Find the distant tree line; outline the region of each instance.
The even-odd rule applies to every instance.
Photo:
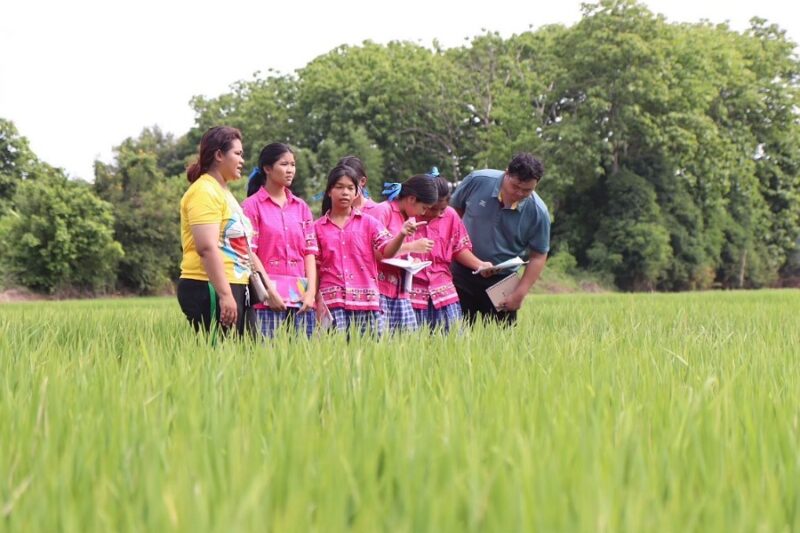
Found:
[[[289,75],[272,72],[234,83],[228,92],[213,98],[196,97],[190,102],[196,114],[195,126],[177,139],[153,127],[115,147],[113,163],[95,162],[94,184],[68,180],[61,171],[39,161],[10,122],[0,121],[0,259],[6,281],[48,292],[71,286],[98,291],[117,288],[143,293],[160,291],[177,277],[180,257],[178,201],[186,186],[183,172],[206,128],[223,123],[242,129],[247,159],[254,165],[261,145],[278,140],[297,148],[298,176],[293,188],[307,199],[320,190],[326,173],[340,156],[350,153],[361,155],[370,173],[370,192],[377,197],[383,180],[398,180],[436,166],[454,182],[475,168],[502,168],[515,151],[532,151],[544,160],[547,171],[539,189],[553,213],[553,253],[566,265],[596,273],[625,290],[685,290],[717,287],[761,287],[800,271],[795,247],[800,233],[800,66],[794,45],[777,26],[755,18],[746,32],[734,32],[726,25],[669,23],[632,0],[610,0],[584,6],[583,18],[573,26],[552,25],[505,39],[491,32],[474,38],[466,46],[447,49],[402,42],[340,46]],[[243,182],[236,192],[243,198]]]

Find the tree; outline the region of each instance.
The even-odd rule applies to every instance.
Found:
[[[162,290],[178,277],[181,254],[180,245],[180,223],[179,201],[188,184],[182,176],[166,177],[165,171],[174,169],[172,159],[177,151],[177,143],[171,136],[165,135],[157,128],[146,129],[136,138],[128,138],[115,148],[115,161],[111,164],[95,162],[95,189],[100,197],[115,206],[116,216],[113,228],[115,238],[123,247],[126,255],[120,260],[117,275],[118,283],[124,288],[141,293],[154,293]]]
[[[112,287],[117,263],[123,254],[122,247],[113,238],[112,205],[97,198],[90,185],[84,182],[68,180],[62,172],[51,168],[51,173],[36,180],[26,180],[19,183],[14,199],[14,210],[6,215],[0,226],[6,231],[0,236],[5,254],[3,262],[18,282],[33,289],[53,293],[60,289],[73,288],[95,291],[101,291]]]

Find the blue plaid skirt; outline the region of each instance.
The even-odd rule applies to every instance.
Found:
[[[390,332],[405,331],[416,331],[418,328],[417,320],[409,298],[401,299],[389,298],[381,294],[380,299],[381,306]]]
[[[286,327],[287,322],[291,321],[297,334],[303,333],[310,338],[314,331],[316,320],[316,315],[314,309],[303,313],[297,313],[298,309],[291,308],[284,311],[277,311],[269,309],[255,309],[257,318],[258,327],[262,335],[269,338],[273,338],[276,331],[281,327]]]
[[[376,336],[380,336],[384,333],[385,327],[385,320],[382,312],[378,311],[365,311],[347,310],[343,308],[329,308],[332,319],[334,330],[348,333],[357,329],[362,336],[367,332]]]
[[[420,326],[427,326],[432,330],[439,328],[446,334],[452,328],[458,328],[462,320],[462,312],[460,304],[458,302],[446,305],[438,309],[434,307],[433,302],[429,299],[427,309],[414,309],[417,321]]]

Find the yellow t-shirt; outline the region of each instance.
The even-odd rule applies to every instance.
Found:
[[[219,184],[216,179],[208,174],[204,174],[188,187],[182,198],[180,207],[181,221],[181,239],[183,254],[181,265],[181,278],[208,281],[209,279],[197,250],[191,231],[193,225],[218,223],[220,227],[218,246],[223,258],[226,277],[230,284],[247,284],[250,276],[248,241],[252,236],[252,226],[233,195]]]

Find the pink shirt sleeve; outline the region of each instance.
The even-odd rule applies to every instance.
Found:
[[[307,204],[303,203],[303,208],[304,207],[302,215],[302,226],[304,234],[305,244],[305,255],[318,255],[319,249],[312,212],[311,211]]]
[[[448,208],[448,212],[452,221],[450,238],[453,256],[466,249],[468,250],[472,250],[472,244],[462,220],[452,208]]]
[[[245,215],[251,223],[253,230],[251,242],[251,249],[255,252],[258,248],[258,244],[260,221],[259,212],[255,195],[249,197],[242,202],[242,208]]]
[[[384,224],[377,219],[369,215],[362,215],[365,219],[369,220],[369,225],[370,239],[373,245],[373,249],[382,253],[392,239],[392,235],[384,225]]]

